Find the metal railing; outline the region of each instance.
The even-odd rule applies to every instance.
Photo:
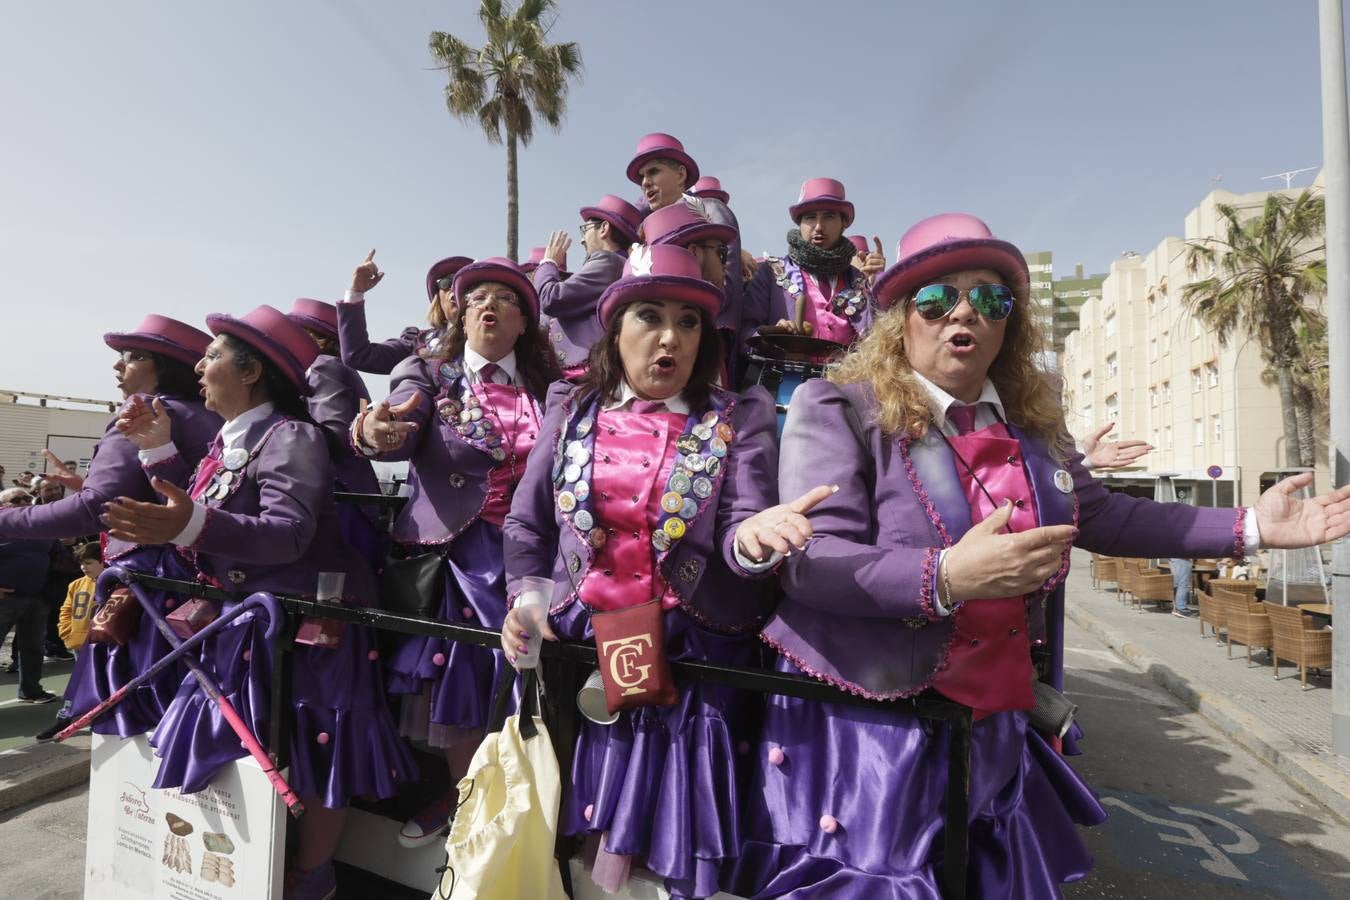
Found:
[[[930,692],[912,698],[884,701],[861,698],[813,678],[768,670],[693,661],[671,661],[670,666],[678,683],[701,683],[766,694],[907,714],[947,726],[948,736],[942,859],[943,896],[965,898],[968,845],[968,803],[972,725],[971,709]],[[288,764],[289,718],[281,713],[290,706],[291,648],[300,617],[311,616],[334,619],[383,631],[442,639],[500,650],[499,630],[393,613],[373,607],[354,607],[300,598],[276,596],[288,616],[284,627],[277,630],[272,646],[274,660],[268,747],[279,768]],[[589,671],[598,665],[595,645],[561,640],[543,643],[539,656],[556,664],[540,667],[546,701],[542,710],[563,774],[563,807],[572,788],[568,777],[581,715],[572,699]],[[200,597],[222,602],[240,601],[246,596],[201,583],[164,578],[128,571],[129,575],[144,586],[188,597]],[[569,861],[578,843],[559,834],[558,859],[571,895]],[[402,503],[404,498],[357,494],[337,494],[339,500],[389,506]]]

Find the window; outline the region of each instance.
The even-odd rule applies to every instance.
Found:
[[[1216,362],[1209,362],[1204,365],[1206,376],[1206,380],[1209,387],[1217,387],[1219,384],[1219,370]]]
[[[1216,444],[1221,442],[1223,437],[1222,426],[1222,420],[1220,415],[1216,414],[1210,417],[1212,425],[1213,438]]]
[[[1149,389],[1149,394],[1150,408],[1157,408],[1159,400],[1159,392],[1157,386],[1151,386]]]
[[[1156,361],[1158,358],[1158,340],[1155,338],[1150,339],[1149,356],[1150,361]]]
[[[1164,330],[1161,335],[1161,348],[1164,355],[1169,352],[1170,344],[1170,331]]]
[[[1155,447],[1161,447],[1160,430],[1156,428],[1152,430],[1150,443]]]
[[[1113,421],[1118,418],[1119,408],[1118,394],[1110,394],[1105,401],[1105,407],[1108,420]]]
[[[1193,392],[1197,392],[1201,390],[1203,382],[1200,367],[1197,367],[1190,370],[1192,388]]]
[[[1166,380],[1162,382],[1161,392],[1163,403],[1170,403],[1172,397],[1170,385],[1170,380]]]
[[[1107,311],[1105,315],[1104,330],[1105,337],[1109,338],[1114,336],[1117,332],[1117,323],[1114,308]]]
[[[1114,377],[1118,374],[1118,358],[1116,353],[1111,353],[1106,358],[1106,365],[1107,371],[1106,376],[1108,379]]]
[[[1080,393],[1087,397],[1092,393],[1092,374],[1090,369],[1082,374],[1080,388]]]
[[[1202,419],[1197,417],[1193,419],[1193,443],[1197,446],[1203,446],[1205,433]]]
[[[1171,424],[1164,427],[1164,449],[1169,450],[1173,449],[1173,430]]]

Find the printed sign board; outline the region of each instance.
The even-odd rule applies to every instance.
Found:
[[[92,751],[84,896],[110,900],[260,900],[282,897],[286,817],[285,807],[256,763],[250,757],[224,767],[207,788],[194,794],[151,788],[158,762],[144,735],[128,740],[94,734]]]

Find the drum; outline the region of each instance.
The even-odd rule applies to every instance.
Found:
[[[777,410],[777,433],[781,437],[792,394],[805,381],[825,374],[834,358],[847,349],[833,342],[801,335],[783,334],[760,334],[747,341],[747,362],[741,384],[742,389],[761,384],[774,396]]]

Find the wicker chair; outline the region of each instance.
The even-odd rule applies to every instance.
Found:
[[[1299,668],[1303,690],[1307,689],[1307,669],[1312,668],[1324,668],[1331,665],[1332,653],[1332,634],[1330,630],[1312,628],[1311,617],[1306,616],[1296,607],[1286,607],[1276,604],[1262,604],[1271,623],[1273,634],[1273,645],[1271,653],[1275,679],[1279,679],[1279,660],[1284,659],[1295,663]]]
[[[1214,600],[1226,609],[1228,657],[1232,659],[1232,646],[1234,641],[1246,645],[1248,667],[1252,665],[1251,653],[1254,647],[1270,649],[1273,643],[1271,623],[1265,612],[1265,604],[1247,598],[1240,594],[1229,592],[1221,588],[1214,588]]]
[[[1136,573],[1133,577],[1133,600],[1136,610],[1142,612],[1143,603],[1152,603],[1158,606],[1165,603],[1170,605],[1174,599],[1174,594],[1171,575],[1155,569],[1149,569]]]
[[[1144,562],[1138,559],[1128,558],[1119,559],[1117,585],[1117,599],[1127,604],[1132,603],[1135,586],[1135,582],[1144,567]]]
[[[1100,590],[1102,582],[1114,582],[1118,583],[1121,560],[1111,557],[1100,556],[1093,554],[1090,567],[1092,584],[1093,588]]]
[[[1255,600],[1258,583],[1255,581],[1243,579],[1211,578],[1207,584],[1211,592],[1221,589],[1231,593],[1243,596],[1250,600]]]
[[[1196,595],[1199,612],[1198,616],[1202,638],[1206,637],[1204,625],[1209,624],[1217,640],[1222,640],[1227,626],[1227,608],[1206,591],[1197,591]]]

